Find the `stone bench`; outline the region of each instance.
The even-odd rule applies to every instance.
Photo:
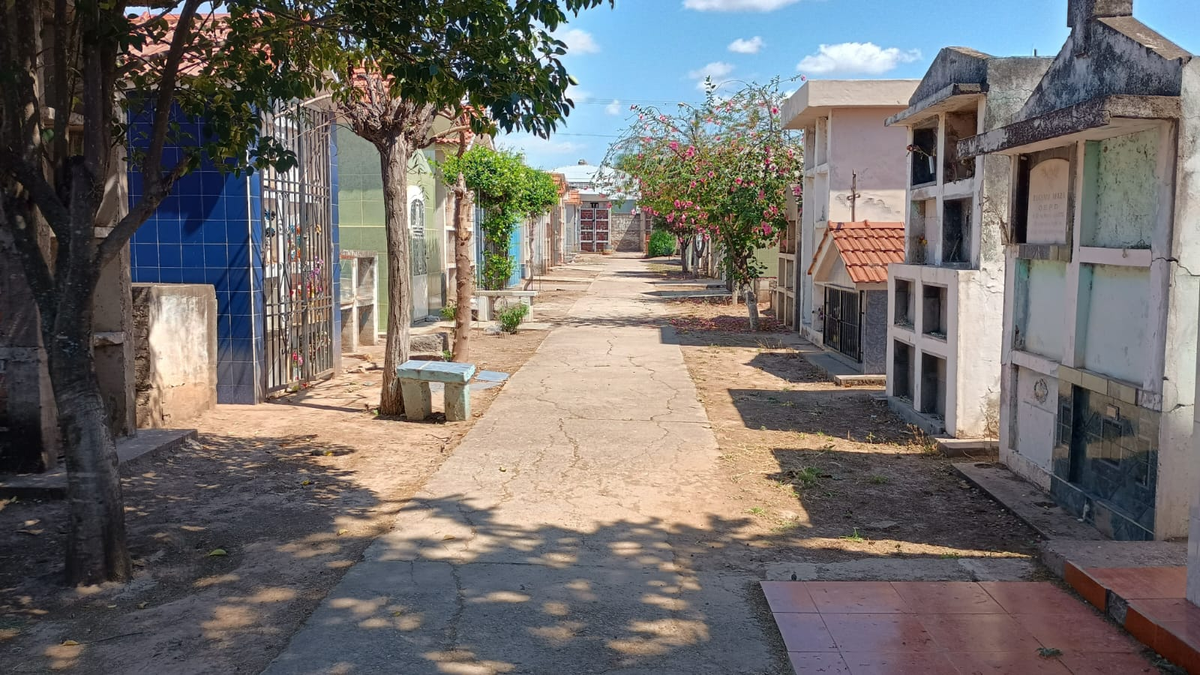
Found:
[[[496,305],[501,304],[505,305],[524,304],[530,308],[530,312],[527,316],[527,319],[532,317],[533,299],[537,295],[537,291],[527,290],[506,289],[493,291],[485,290],[476,290],[474,295],[478,321],[485,322],[492,321],[498,311]]]
[[[440,382],[445,384],[445,411],[447,421],[463,421],[470,418],[469,382],[475,373],[477,366],[470,364],[420,360],[409,360],[399,366],[396,371],[400,382],[406,417],[409,421],[418,421],[426,419],[431,414],[431,401],[430,382]]]

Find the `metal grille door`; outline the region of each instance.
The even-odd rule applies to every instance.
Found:
[[[595,252],[602,251],[609,242],[609,209],[596,202],[591,202],[580,209],[580,246],[582,251]]]
[[[325,112],[296,108],[267,118],[268,131],[296,154],[297,164],[286,172],[268,168],[262,174],[263,232],[262,246],[264,307],[264,330],[266,350],[266,390],[270,392],[299,387],[331,373],[333,365],[334,300],[333,296],[332,191],[330,147],[332,115]]]
[[[857,361],[861,361],[860,294],[856,291],[848,291],[826,287],[825,301],[824,340],[825,345]]]

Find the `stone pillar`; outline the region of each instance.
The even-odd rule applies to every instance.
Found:
[[[1175,228],[1195,228],[1200,221],[1200,174],[1195,167],[1200,158],[1200,62],[1193,60],[1184,66],[1180,98],[1181,112],[1177,135],[1178,143],[1174,221]],[[1200,476],[1200,406],[1193,405],[1194,417],[1191,464],[1192,485],[1189,524],[1187,598],[1192,604],[1200,604],[1200,486],[1196,486],[1196,481]],[[1200,371],[1198,371],[1197,388],[1200,393]],[[1200,369],[1200,358],[1196,366]]]

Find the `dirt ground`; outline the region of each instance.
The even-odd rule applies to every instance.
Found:
[[[798,353],[799,337],[781,330],[769,315],[763,317],[763,331],[749,333],[745,306],[673,302],[670,322],[676,328],[686,363],[721,447],[725,486],[713,490],[715,504],[745,516],[734,536],[745,543],[738,561],[742,564],[775,560],[837,561],[871,557],[1026,557],[1036,552],[1037,534],[960,478],[928,439],[889,412],[880,387],[843,388],[828,382]]]
[[[179,451],[149,460],[123,482],[129,539],[137,576],[130,585],[68,590],[60,585],[65,508],[64,503],[18,500],[0,503],[0,672],[25,673],[60,671],[88,674],[126,673],[155,674],[259,672],[285,645],[290,636],[375,537],[389,529],[394,515],[470,429],[474,421],[412,423],[377,418],[371,408],[377,404],[381,373],[371,362],[383,363],[379,348],[362,358],[343,358],[344,375],[310,389],[258,406],[221,406],[199,421],[200,439]],[[513,373],[533,354],[548,332],[542,330],[521,331],[514,335],[487,335],[477,329],[473,336],[473,361],[482,369]],[[585,287],[562,290],[544,289],[535,308],[536,322],[561,320]],[[472,395],[474,417],[481,415],[502,388],[497,386]]]

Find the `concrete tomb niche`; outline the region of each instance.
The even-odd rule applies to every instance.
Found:
[[[1068,212],[1067,208],[1070,173],[1070,164],[1066,159],[1054,158],[1044,160],[1036,165],[1030,170],[1029,181],[1029,193],[1027,207],[1026,244],[1066,244],[1068,232]]]

